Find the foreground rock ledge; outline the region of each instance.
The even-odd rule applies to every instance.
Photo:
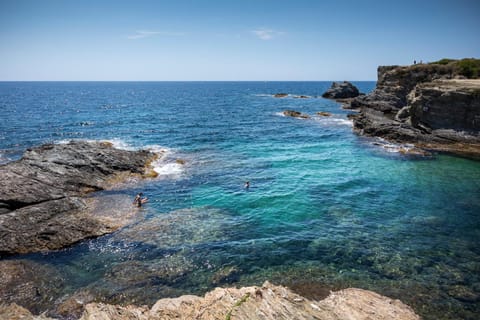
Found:
[[[371,320],[395,319],[400,320],[421,319],[412,309],[398,300],[394,300],[366,290],[351,288],[332,293],[325,299],[318,301],[307,299],[282,286],[275,286],[266,281],[262,287],[224,288],[217,288],[202,297],[187,295],[176,298],[168,298],[159,300],[152,308],[131,306],[118,306],[99,303],[92,303],[87,305],[80,319],[85,320],[101,319],[106,320],[120,320],[199,319],[263,319],[267,320],[288,319],[323,319],[327,320],[354,319],[367,319]],[[34,317],[25,309],[15,304],[0,307],[0,318],[7,315],[12,318],[33,319],[50,319],[43,316]]]
[[[130,151],[115,149],[110,142],[101,142],[73,141],[66,144],[48,144],[27,150],[20,160],[0,166],[0,256],[19,253],[35,252],[62,248],[86,238],[98,236],[114,231],[124,225],[122,221],[133,215],[131,206],[124,207],[124,212],[120,214],[113,209],[115,219],[109,219],[108,215],[96,213],[98,206],[98,201],[84,197],[94,191],[105,190],[132,176],[141,177],[154,176],[149,164],[159,156],[149,151]]]

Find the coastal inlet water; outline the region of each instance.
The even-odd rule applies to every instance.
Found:
[[[28,306],[31,310],[56,312],[56,308],[71,296],[113,303],[151,304],[160,298],[191,294],[203,294],[217,286],[261,285],[265,280],[289,286],[302,294],[313,297],[323,289],[357,287],[372,290],[407,303],[426,319],[478,319],[480,304],[480,162],[444,155],[427,158],[413,158],[398,153],[395,146],[381,147],[376,140],[355,136],[345,111],[336,102],[320,98],[331,82],[36,82],[32,83],[0,83],[0,162],[5,163],[19,158],[25,149],[43,143],[82,139],[111,140],[117,147],[165,149],[166,160],[157,164],[158,178],[102,193],[109,199],[132,197],[141,190],[151,199],[139,212],[135,223],[111,235],[82,242],[70,248],[45,254],[31,254],[8,258],[30,261],[58,275],[55,281],[42,281],[46,298],[32,298]],[[310,119],[283,117],[282,110],[291,109],[311,115]],[[361,91],[368,92],[374,88],[375,82],[356,82]],[[111,200],[104,206],[113,210],[124,203]],[[290,93],[286,98],[275,98],[271,95],[281,92]],[[317,116],[318,111],[332,112],[332,117]],[[248,179],[251,188],[242,187]]]

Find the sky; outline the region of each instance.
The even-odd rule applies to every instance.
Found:
[[[282,81],[376,80],[378,65],[409,65],[415,60],[425,62],[448,58],[480,57],[480,0],[405,0],[399,1],[355,0],[329,1],[317,0],[183,0],[159,1],[43,0],[0,0],[0,81]]]

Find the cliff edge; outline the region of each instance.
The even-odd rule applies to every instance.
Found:
[[[360,112],[351,116],[354,122],[354,130],[361,135],[381,137],[394,142],[403,143],[412,143],[420,148],[429,150],[447,152],[474,158],[480,159],[480,81],[479,77],[480,61],[475,59],[453,60],[445,59],[435,63],[406,66],[382,66],[378,68],[378,79],[376,87],[373,92],[365,96],[360,96],[352,100],[347,108],[356,109]],[[468,67],[462,68],[464,61],[469,62]]]

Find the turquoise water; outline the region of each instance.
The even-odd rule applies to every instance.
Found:
[[[48,303],[32,298],[28,307],[37,311],[50,309],[72,294],[88,290],[99,301],[126,303],[151,304],[159,298],[191,293],[202,294],[216,286],[260,285],[265,280],[302,289],[305,295],[314,286],[336,289],[353,286],[373,290],[408,303],[426,319],[476,319],[480,311],[480,162],[440,154],[430,158],[411,158],[375,144],[375,140],[356,136],[340,104],[319,97],[329,86],[330,82],[69,82],[0,83],[0,161],[4,163],[18,158],[26,148],[46,142],[58,142],[71,139],[107,139],[124,148],[163,148],[168,150],[167,161],[158,165],[159,178],[105,192],[105,196],[132,196],[141,189],[151,200],[139,214],[134,224],[111,235],[88,241],[58,252],[20,256],[55,269],[61,278],[49,292],[51,299]],[[306,120],[283,117],[280,112],[286,109],[294,109],[313,116]],[[367,92],[374,88],[375,82],[357,82],[360,91]],[[333,117],[314,116],[317,111],[331,112]],[[278,92],[291,93],[287,98],[272,98]],[[252,183],[249,190],[242,188],[247,179]],[[310,99],[296,99],[294,95],[309,95]],[[174,159],[184,159],[185,165],[174,164]]]

